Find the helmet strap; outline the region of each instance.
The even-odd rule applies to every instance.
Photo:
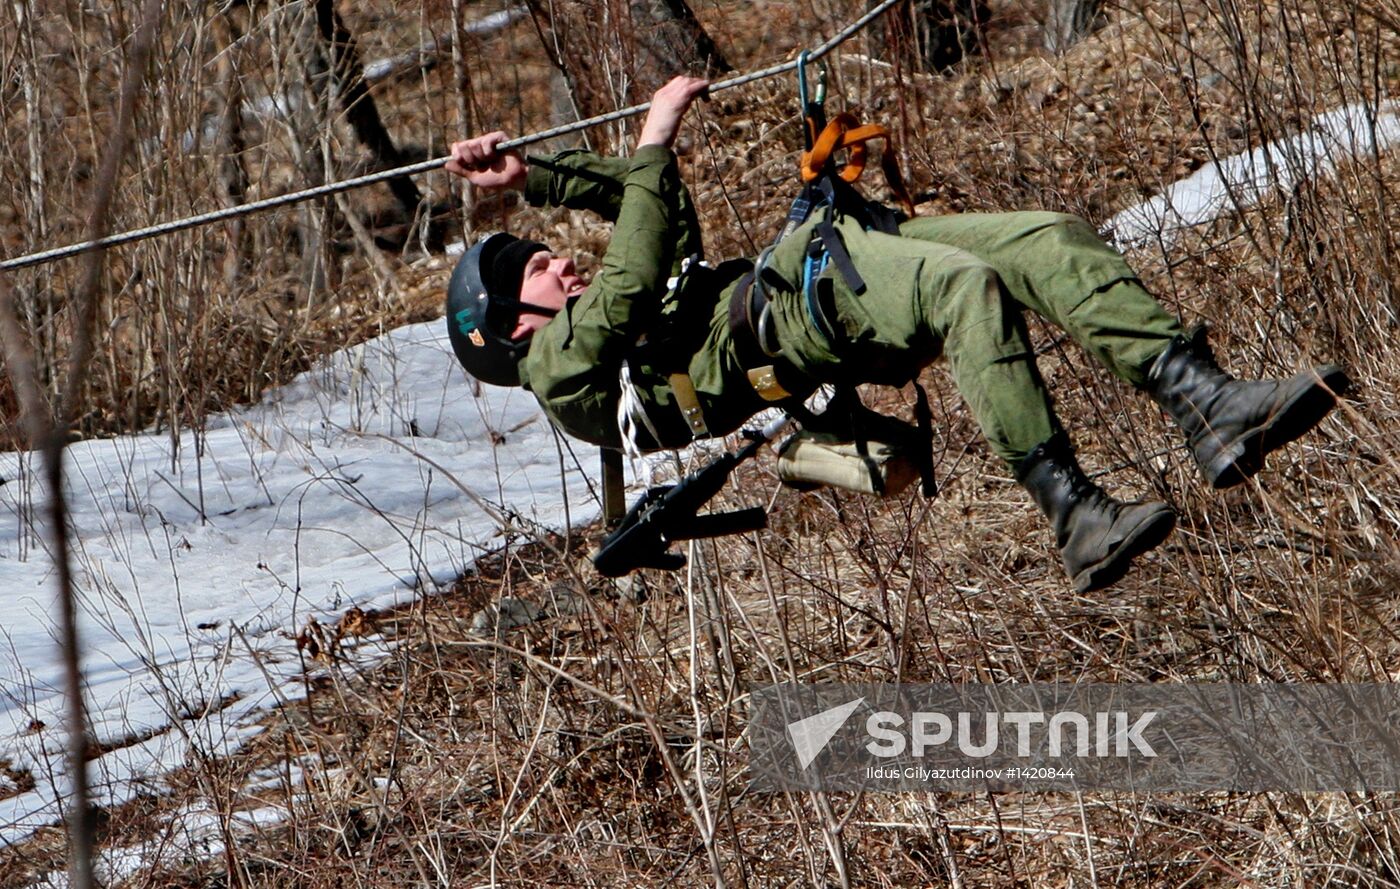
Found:
[[[543,306],[508,297],[498,297],[492,296],[491,301],[492,305],[513,309],[517,317],[523,314],[534,314],[549,317],[554,317],[559,313],[558,309]]]
[[[553,317],[560,313],[558,309],[546,307],[535,304],[522,301],[516,301],[519,309],[519,314],[535,314],[547,317]]]

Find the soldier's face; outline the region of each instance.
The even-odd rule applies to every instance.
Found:
[[[549,252],[539,252],[530,257],[524,269],[520,294],[520,300],[525,303],[543,308],[562,310],[568,299],[583,292],[587,283],[579,276],[571,258],[558,256]]]
[[[524,269],[519,297],[521,302],[547,309],[562,310],[569,299],[583,292],[588,284],[577,273],[572,258],[560,257],[548,252],[538,252],[531,256]],[[519,340],[531,335],[551,321],[551,315],[522,311],[511,338]]]

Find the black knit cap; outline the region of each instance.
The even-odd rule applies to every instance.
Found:
[[[480,265],[482,281],[490,295],[501,297],[518,298],[523,280],[524,269],[530,257],[539,252],[548,251],[548,247],[538,242],[523,239],[506,234],[490,239],[480,259]]]

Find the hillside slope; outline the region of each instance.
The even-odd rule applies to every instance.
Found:
[[[1317,3],[1232,7],[1149,3],[1111,10],[1105,27],[1060,59],[1038,50],[1033,10],[994,3],[983,53],[945,77],[897,71],[876,58],[878,39],[856,41],[831,60],[832,104],[893,125],[923,214],[1037,208],[1075,212],[1100,225],[1233,156],[1271,144],[1320,145],[1334,157],[1321,165],[1301,148],[1271,156],[1266,189],[1233,192],[1219,213],[1169,237],[1139,239],[1129,256],[1152,290],[1190,323],[1206,322],[1225,365],[1241,374],[1276,374],[1322,359],[1345,364],[1357,390],[1314,435],[1280,453],[1255,483],[1221,495],[1206,489],[1172,427],[1147,398],[1117,383],[1056,331],[1033,322],[1043,372],[1088,466],[1114,493],[1163,496],[1182,516],[1176,535],[1109,592],[1078,597],[1064,580],[1045,522],[980,440],[941,364],[929,369],[940,497],[876,500],[830,491],[802,495],[778,486],[770,457],[744,467],[723,504],[769,507],[766,532],[691,547],[689,570],[614,585],[591,574],[584,558],[595,526],[494,552],[440,594],[365,616],[371,624],[306,637],[305,699],[261,713],[262,732],[235,756],[192,761],[170,778],[170,796],[140,796],[107,812],[103,843],[115,867],[138,851],[154,868],[121,870],[130,885],[833,885],[1387,886],[1400,882],[1395,801],[1386,794],[947,793],[904,795],[765,795],[748,789],[748,687],[773,681],[1100,682],[1391,682],[1400,668],[1396,633],[1400,487],[1394,231],[1400,168],[1385,150],[1385,101],[1400,85],[1389,12]],[[718,96],[699,109],[681,147],[712,255],[750,254],[774,235],[792,188],[800,137],[791,82],[768,81]],[[696,6],[718,41],[748,68],[850,14],[828,3],[805,18],[783,4]],[[478,222],[569,245],[595,263],[608,231],[580,213],[479,206]],[[510,88],[500,64],[485,124],[535,125],[547,102],[539,57],[525,32],[508,37],[526,85]],[[451,128],[450,93],[416,83],[380,93],[396,125]],[[50,829],[0,852],[0,883],[23,885],[61,865],[62,837]],[[353,267],[339,296],[351,316],[385,300],[371,267]],[[1302,139],[1321,114],[1351,105],[1356,138]],[[394,267],[400,287],[431,290],[444,278],[445,262]],[[871,390],[868,402],[907,416],[911,393]],[[357,27],[392,36],[403,20],[366,10]],[[492,632],[502,610],[533,618]],[[1338,146],[1370,146],[1351,159]]]

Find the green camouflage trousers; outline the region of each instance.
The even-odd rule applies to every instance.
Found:
[[[831,340],[811,326],[800,288],[771,293],[774,321],[784,356],[800,370],[822,382],[903,384],[940,355],[947,356],[954,381],[995,453],[1014,467],[1036,446],[1060,430],[1048,392],[1037,370],[1023,312],[1030,309],[1059,327],[1116,376],[1138,387],[1144,384],[1147,370],[1172,337],[1182,334],[1180,323],[1144,289],[1131,268],[1084,220],[1042,211],[915,218],[903,224],[900,237],[862,230],[852,223],[839,224],[849,254],[868,287],[862,295],[853,294],[833,267],[822,275],[819,291],[836,329]],[[786,281],[800,281],[804,230],[781,242],[769,264]]]

